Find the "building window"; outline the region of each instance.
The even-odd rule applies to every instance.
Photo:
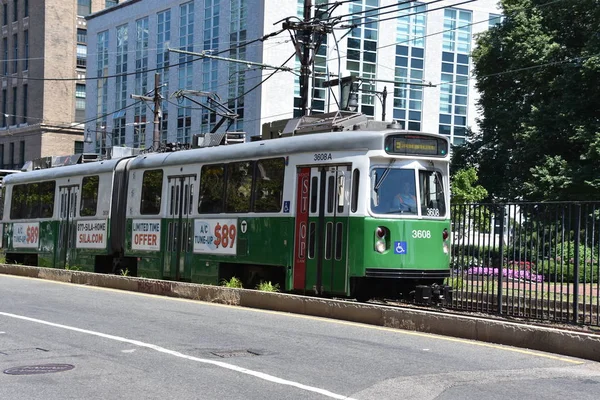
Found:
[[[4,163],[4,151],[5,149],[4,144],[0,144],[0,167],[4,169],[6,169],[6,167]]]
[[[2,127],[6,127],[7,125],[7,90],[3,88],[2,93]]]
[[[135,68],[136,72],[135,77],[135,93],[144,94],[148,92],[148,78],[147,80],[149,35],[148,31],[149,25],[149,18],[144,18],[136,21],[136,34],[135,51],[136,51]],[[134,108],[134,135],[133,146],[144,148],[146,141],[146,121],[147,107],[145,102],[137,104]]]
[[[203,49],[207,51],[219,48],[220,7],[216,1],[206,1],[204,4],[204,26],[203,39],[204,37]],[[217,90],[218,66],[219,65],[217,60],[204,59],[202,62],[202,87],[205,92],[214,92]],[[210,131],[216,122],[216,113],[206,110],[202,110],[201,131]],[[189,31],[185,33],[189,34]]]
[[[488,24],[489,22],[488,28],[491,28],[497,25],[501,24],[502,20],[502,16],[497,14],[489,14]]]
[[[106,119],[108,104],[108,68],[109,64],[108,59],[108,54],[109,32],[107,31],[98,33],[97,38],[97,84],[97,109],[96,111],[98,119],[96,123],[96,139],[95,143],[96,151],[97,152],[104,148],[104,138],[99,136],[107,126],[107,117]]]
[[[9,51],[8,44],[8,40],[7,38],[3,38],[3,51],[4,55],[3,66],[3,75],[8,75],[8,63],[9,55],[8,57]]]
[[[82,154],[84,151],[84,142],[82,141],[75,141],[74,144],[74,154]]]
[[[16,22],[18,19],[18,0],[13,0],[13,22]]]
[[[10,143],[9,150],[9,157],[10,169],[14,169],[15,168],[14,163],[15,165],[15,143],[13,142],[14,143]]]
[[[164,143],[168,141],[168,110],[169,86],[169,53],[168,49],[171,39],[171,10],[167,10],[157,14],[157,48],[156,67],[160,75],[161,93],[163,99],[162,108],[161,133],[161,142]]]
[[[22,119],[23,123],[27,123],[28,113],[28,85],[23,85],[23,104]]]
[[[189,2],[180,5],[180,9],[179,48],[182,50],[193,51],[194,43],[193,37],[194,35],[194,2]],[[186,98],[177,110],[177,130],[176,141],[183,143],[189,143],[191,135],[191,102]],[[187,63],[179,67],[178,87],[184,89],[191,89],[193,80],[193,66],[191,62],[194,56],[183,54],[179,54],[179,63]]]
[[[17,34],[13,34],[13,48],[14,50],[13,55],[14,59],[13,64],[13,73],[17,73],[18,71],[18,61],[19,57],[18,52],[18,38]]]
[[[20,159],[19,157],[21,164],[19,165],[23,166],[25,163],[25,141],[20,141],[19,143],[19,147]]]
[[[76,64],[77,62],[77,67],[84,68],[86,67],[87,63],[87,46],[83,44],[77,44],[77,59]]]
[[[114,118],[114,123],[113,144],[116,146],[125,145],[126,141],[126,127],[125,122],[127,95],[127,77],[126,75],[128,67],[128,24],[117,27],[116,69],[115,100],[115,108],[116,112]]]
[[[353,76],[359,76],[363,78],[372,79],[376,78],[378,28],[378,17],[375,8],[379,7],[379,0],[358,0],[353,2],[349,5],[350,13],[363,13],[364,17],[361,21],[365,23],[351,30],[347,43],[348,49],[346,67]],[[360,107],[359,111],[370,116],[374,115],[375,94],[371,94],[376,90],[375,83],[367,81],[362,84],[362,93],[359,93],[359,103]]]
[[[9,4],[5,3],[3,5],[3,26],[7,25],[8,21],[8,5]]]
[[[441,72],[439,126],[439,133],[449,136],[453,144],[460,144],[466,140],[467,124],[469,66],[470,60],[469,56],[472,38],[471,31],[472,12],[454,9],[446,9],[444,15],[444,29],[451,29],[443,34],[443,46]]]
[[[126,143],[126,117],[122,117],[113,120],[114,125],[113,136],[113,146],[124,146]]]
[[[425,12],[427,6],[414,2],[409,4],[403,4],[399,6],[402,17],[397,20],[396,37],[395,75],[397,82],[406,82],[406,84],[395,84],[394,89],[393,118],[402,122],[404,129],[421,131],[423,91],[422,85],[424,73],[425,41],[424,37],[426,26]]]
[[[85,120],[85,116],[86,94],[86,84],[76,84],[75,98],[75,122],[81,122]]]
[[[24,46],[25,50],[24,65],[24,71],[28,71],[29,61],[29,34],[28,30],[24,30]]]
[[[91,0],[78,0],[77,2],[78,6],[77,13],[81,16],[85,16],[91,13]]]
[[[77,29],[77,42],[80,43],[86,44],[87,42],[87,31],[84,29]]]
[[[107,8],[118,4],[118,0],[106,0],[105,3],[105,8]]]
[[[232,0],[230,27],[230,46],[229,57],[241,60],[247,59],[246,48],[243,44],[247,41],[247,0]],[[246,79],[246,68],[243,64],[235,63],[229,63],[228,68],[229,81],[228,94],[229,101],[228,107],[236,113],[239,117],[231,128],[234,130],[243,131],[243,122],[245,98],[242,94],[246,91],[245,83]],[[315,97],[321,100],[325,91],[317,83],[314,88],[315,92]],[[315,64],[316,70],[321,71],[321,62],[318,58]],[[320,46],[325,46],[325,43]]]
[[[11,125],[17,125],[17,87],[13,87],[12,104],[12,106]]]
[[[24,0],[24,17],[28,17],[29,15],[29,2],[28,0]]]

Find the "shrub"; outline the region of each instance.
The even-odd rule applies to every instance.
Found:
[[[277,284],[273,285],[270,281],[267,282],[261,281],[256,287],[257,290],[271,292],[279,292],[279,284]]]
[[[226,287],[233,288],[242,288],[243,286],[241,280],[234,276],[228,281],[224,279],[223,281],[222,279],[221,285]]]
[[[551,260],[548,260],[538,265],[538,273],[542,274],[546,281],[558,283],[574,283],[575,279],[574,264],[569,262],[563,261],[563,262]],[[598,283],[599,279],[598,280],[599,269],[597,264],[585,263],[581,262],[579,266],[579,283]]]

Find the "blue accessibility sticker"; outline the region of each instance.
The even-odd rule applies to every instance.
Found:
[[[284,201],[283,212],[285,213],[289,213],[290,211],[290,201]]]
[[[407,254],[407,242],[401,241],[396,241],[394,244],[394,253],[397,254]]]

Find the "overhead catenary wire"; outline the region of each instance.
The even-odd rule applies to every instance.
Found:
[[[92,77],[83,77],[55,78],[49,77],[39,78],[30,76],[26,77],[15,77],[12,75],[0,74],[0,77],[9,78],[16,78],[21,80],[42,81],[89,81],[121,77],[136,75],[142,73],[146,73],[164,70],[167,68],[176,67],[198,61],[203,59],[203,57],[199,57],[197,58],[183,61],[178,63],[165,65],[161,67],[152,68],[141,71],[136,71],[116,74]],[[219,51],[211,51],[210,54],[215,55],[225,53],[238,48],[244,47],[259,41],[264,41],[283,32],[285,30],[281,29],[280,30],[273,32],[256,39]]]
[[[359,18],[375,18],[384,15],[397,12],[402,12],[414,8],[425,6],[446,0],[434,0],[428,3],[417,3],[412,0],[399,2],[391,5],[376,8],[366,9],[361,10],[356,12],[334,17],[338,19],[355,16],[359,16],[361,14],[366,14]],[[404,8],[391,10],[379,13],[377,11],[389,8],[402,6],[403,5],[409,5]],[[350,19],[353,20],[354,18]]]
[[[421,14],[441,10],[458,6],[470,3],[477,1],[478,0],[466,0],[461,2],[450,5],[444,6],[439,7],[431,9],[427,9],[422,11],[418,11],[413,13],[405,14],[398,16],[380,19],[376,22],[381,22],[389,20],[401,18]],[[366,21],[364,22],[356,23],[346,26],[341,26],[341,28],[352,28],[363,25],[373,23],[370,21]],[[435,0],[434,2],[441,1],[439,0]],[[397,11],[403,11],[402,9]]]

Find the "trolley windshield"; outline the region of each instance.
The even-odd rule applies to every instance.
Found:
[[[445,197],[441,172],[436,171],[422,170],[416,171],[411,169],[389,168],[374,168],[371,172],[371,208],[374,213],[379,214],[418,215],[433,217],[442,217],[446,215]]]

